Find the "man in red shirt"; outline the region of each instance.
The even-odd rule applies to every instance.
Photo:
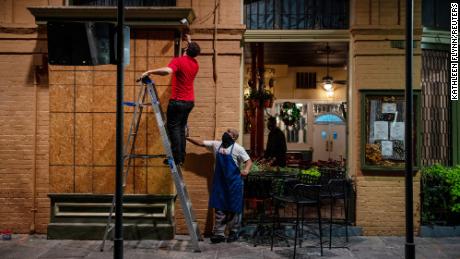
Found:
[[[171,80],[172,91],[167,110],[167,121],[166,125],[171,143],[171,147],[176,164],[183,164],[185,160],[185,150],[186,146],[185,129],[189,115],[194,106],[194,80],[199,70],[199,66],[195,57],[199,55],[201,50],[199,45],[195,42],[192,42],[190,36],[186,34],[186,38],[188,45],[185,49],[183,56],[172,59],[168,66],[152,70],[147,71],[141,76],[157,75],[164,76],[172,74],[172,82]]]

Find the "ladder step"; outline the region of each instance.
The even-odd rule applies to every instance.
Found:
[[[163,158],[167,156],[163,154],[152,155],[144,154],[130,154],[129,157],[132,158],[141,158],[145,159],[152,158]]]
[[[135,102],[123,102],[124,105],[130,107],[135,107],[139,105],[139,103]],[[141,106],[151,106],[151,103],[142,103]]]
[[[137,106],[137,103],[135,102],[123,102],[123,105],[131,107],[133,107]]]

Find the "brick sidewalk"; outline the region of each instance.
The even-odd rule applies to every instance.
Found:
[[[255,247],[251,244],[246,242],[237,242],[229,244],[223,243],[214,245],[210,244],[208,239],[201,243],[202,253],[192,253],[186,236],[178,236],[175,240],[161,241],[146,240],[140,241],[125,241],[125,258],[142,259],[153,258],[157,259],[172,258],[190,259],[195,258],[246,258],[250,259],[261,258],[292,258],[293,247],[277,246],[272,253],[268,244]],[[14,235],[12,241],[0,241],[0,258],[7,259],[59,259],[63,258],[70,259],[106,259],[113,258],[112,242],[108,242],[104,252],[98,251],[100,241],[49,240],[44,236]],[[324,249],[324,257],[319,257],[319,248],[298,248],[297,258],[334,258],[385,259],[404,258],[404,238],[400,237],[351,237],[347,248]],[[460,237],[453,238],[416,238],[416,259],[440,259],[444,258],[455,259],[460,259]]]

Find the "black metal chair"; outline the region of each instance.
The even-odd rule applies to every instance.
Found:
[[[346,177],[346,172],[342,169],[336,169],[329,168],[325,169],[321,169],[321,181],[323,188],[320,194],[320,199],[330,199],[330,208],[329,231],[329,249],[333,248],[332,247],[332,236],[333,214],[333,208],[337,200],[343,200],[343,206],[345,217],[343,220],[343,224],[345,225],[345,230],[346,242],[350,241],[349,240],[348,227],[349,223],[348,204],[348,190],[349,182]],[[338,220],[335,221],[338,222]]]
[[[247,223],[252,220],[255,225],[255,230],[251,236],[254,242],[254,247],[258,244],[264,236],[268,235],[266,230],[264,226],[267,216],[271,214],[270,212],[272,207],[271,204],[271,197],[272,183],[273,179],[263,174],[255,174],[248,176],[245,183],[244,190],[245,207],[248,212],[252,210],[252,215],[245,215],[250,217],[246,217],[245,221]],[[267,209],[269,210],[267,213]]]
[[[316,207],[317,211],[321,256],[323,255],[322,238],[321,206],[320,193],[321,187],[318,183],[318,178],[309,175],[305,175],[295,182],[296,181],[287,182],[284,194],[277,194],[273,195],[273,201],[275,208],[275,210],[272,227],[271,246],[271,250],[273,250],[275,231],[275,225],[280,226],[279,205],[281,203],[291,203],[296,205],[296,212],[294,242],[294,259],[296,255],[297,242],[299,235],[299,224],[301,228],[301,242],[303,238],[304,207]],[[293,183],[296,185],[292,188]],[[299,218],[299,213],[302,216]]]

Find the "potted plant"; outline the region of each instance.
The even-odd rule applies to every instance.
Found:
[[[272,92],[268,90],[264,90],[262,96],[263,101],[264,103],[264,107],[267,108],[271,108],[273,105],[274,96]]]
[[[256,89],[252,88],[251,87],[250,93],[246,95],[245,96],[245,100],[247,103],[250,109],[254,109],[259,106],[260,98],[258,97],[260,97],[259,93]]]

